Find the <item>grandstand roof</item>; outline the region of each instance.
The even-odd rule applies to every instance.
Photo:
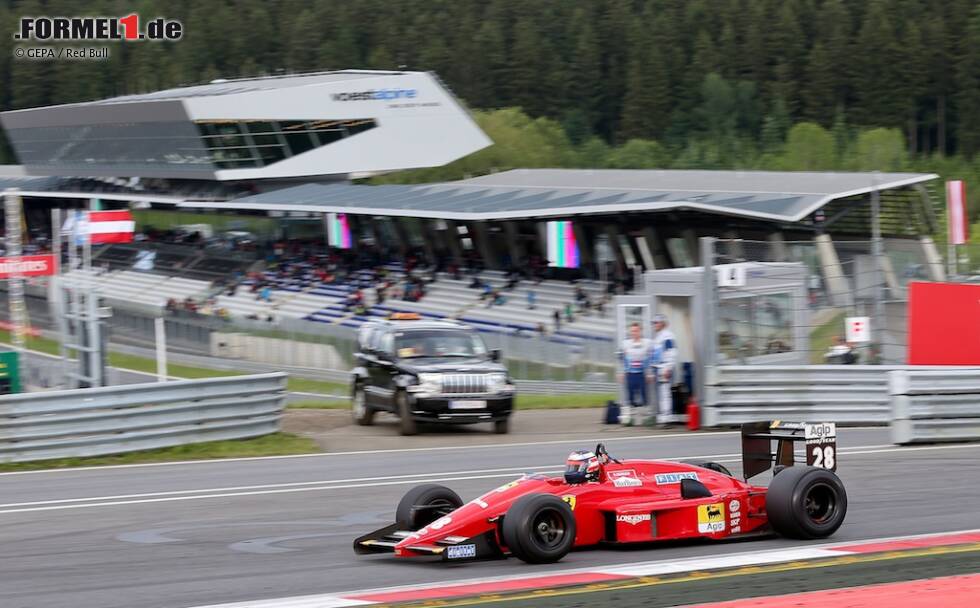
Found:
[[[364,185],[306,184],[223,202],[182,202],[183,207],[325,212],[467,220],[520,219],[644,211],[696,210],[709,213],[795,223],[833,200],[912,185],[938,178],[936,174],[659,170],[520,169],[454,182],[414,185]]]

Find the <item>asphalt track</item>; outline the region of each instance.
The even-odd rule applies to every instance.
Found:
[[[569,451],[590,444],[556,441],[507,445],[318,455],[295,457],[0,474],[0,606],[7,608],[87,607],[124,608],[183,607],[523,573],[661,559],[704,556],[794,546],[800,542],[776,538],[737,542],[597,549],[575,552],[557,565],[531,567],[516,560],[447,565],[398,560],[385,556],[354,557],[351,548],[352,537],[391,521],[396,501],[414,482],[437,481],[453,487],[467,500],[527,470],[557,469]],[[889,445],[886,429],[841,429],[839,472],[849,492],[849,515],[834,542],[977,528],[980,499],[980,444],[897,448]],[[738,434],[732,433],[683,434],[606,440],[612,455],[625,458],[710,457],[738,470]]]

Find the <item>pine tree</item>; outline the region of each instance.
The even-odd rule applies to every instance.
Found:
[[[669,86],[664,67],[664,62],[658,42],[650,29],[640,22],[632,27],[630,48],[631,53],[627,77],[619,137],[623,140],[634,138],[656,139],[663,133],[669,120],[670,102]]]
[[[859,104],[855,113],[858,121],[864,125],[903,126],[905,117],[905,104],[901,88],[903,80],[901,61],[901,50],[889,7],[885,0],[871,0],[855,44],[855,52],[857,69],[855,87]]]
[[[958,132],[960,149],[968,158],[980,154],[980,55],[977,51],[980,46],[980,6],[977,6],[970,19],[963,46],[966,51],[957,59],[956,72],[959,89],[955,99],[959,125]]]
[[[570,76],[567,99],[569,109],[580,111],[591,133],[594,126],[597,122],[601,101],[601,59],[599,54],[597,38],[592,23],[592,16],[580,7],[575,10],[570,29],[571,36],[574,46],[571,53]]]

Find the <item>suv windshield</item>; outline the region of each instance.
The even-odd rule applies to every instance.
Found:
[[[395,333],[395,351],[399,359],[425,357],[478,357],[487,355],[487,349],[482,339],[477,334],[455,330],[418,330],[420,331],[401,332]]]

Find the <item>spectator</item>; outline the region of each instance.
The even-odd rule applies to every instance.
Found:
[[[536,307],[536,292],[532,289],[529,288],[527,292],[527,306],[528,310],[534,310]]]
[[[617,373],[617,381],[624,382],[630,409],[623,412],[621,419],[623,423],[629,425],[643,423],[644,410],[647,406],[647,385],[650,378],[650,369],[653,361],[654,345],[652,341],[642,337],[642,326],[634,321],[629,328],[629,337],[621,343],[620,357],[623,363],[622,370]]]
[[[480,279],[478,274],[474,274],[471,281],[467,287],[477,289],[485,287]]]
[[[538,336],[543,337],[546,335],[547,331],[545,326],[544,323],[540,322],[537,324],[536,331]]]
[[[655,332],[653,343],[654,349],[653,360],[655,364],[657,386],[656,391],[658,407],[657,420],[661,428],[665,428],[675,420],[673,412],[673,396],[672,391],[676,359],[676,340],[671,330],[667,327],[668,323],[667,317],[662,314],[655,314],[653,321]]]
[[[564,309],[566,321],[570,323],[573,322],[574,318],[573,305],[570,303],[566,303]]]
[[[824,355],[825,361],[830,364],[853,364],[857,362],[857,355],[853,350],[850,344],[846,342],[841,336],[835,336],[831,347]]]
[[[560,331],[561,323],[561,315],[558,309],[553,310],[553,319],[555,328],[555,332]]]

